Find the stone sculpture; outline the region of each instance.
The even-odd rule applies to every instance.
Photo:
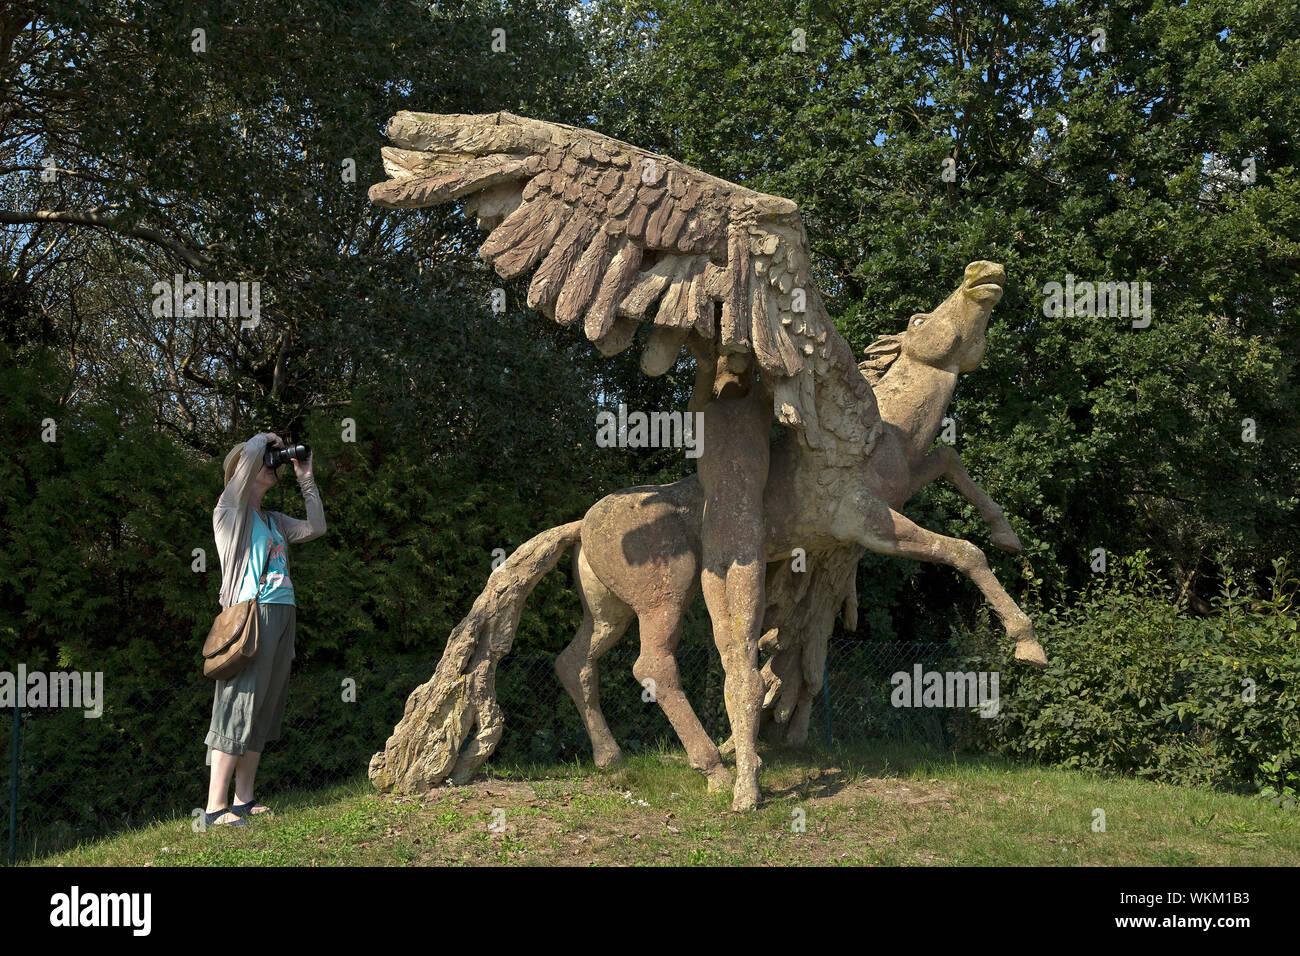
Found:
[[[432,678],[413,692],[386,748],[371,759],[370,776],[377,788],[419,792],[446,779],[465,782],[492,752],[503,730],[494,691],[495,666],[511,645],[524,598],[567,548],[572,547],[586,614],[581,629],[556,666],[584,716],[600,761],[618,756],[596,702],[595,661],[636,616],[642,648],[633,673],[649,681],[692,760],[716,788],[731,778],[681,691],[673,656],[686,604],[701,587],[726,675],[725,698],[736,759],[733,810],[753,809],[759,798],[757,736],[765,690],[757,659],[765,621],[808,622],[810,611],[777,568],[768,602],[769,563],[788,562],[795,547],[816,558],[812,597],[843,604],[861,550],[950,564],[976,583],[999,616],[1022,661],[1047,663],[1028,620],[997,582],[977,546],[922,529],[894,510],[923,485],[944,473],[981,509],[999,546],[1018,550],[1018,541],[996,505],[974,485],[951,453],[929,451],[959,372],[979,363],[989,313],[1004,292],[1005,272],[996,263],[972,262],[960,287],[932,314],[914,316],[905,334],[878,339],[861,369],[832,323],[812,280],[807,240],[795,203],[719,180],[672,160],[593,132],[501,113],[478,116],[401,113],[391,119],[383,156],[389,180],[370,188],[371,201],[392,208],[417,208],[461,198],[489,235],[479,254],[507,279],[533,271],[527,303],[566,327],[582,320],[585,335],[607,356],[629,348],[641,322],[652,327],[640,364],[648,376],[667,372],[685,347],[697,362],[691,409],[703,413],[702,448],[696,474],[672,485],[629,489],[602,500],[580,521],[546,531],[521,546],[496,572],[452,636]],[[816,649],[815,639],[783,633],[778,622],[768,642],[788,681],[790,649]],[[797,713],[811,694],[782,695]],[[768,439],[773,418],[786,429],[778,442]],[[812,611],[818,629],[830,621],[821,605]]]
[[[714,783],[730,780],[718,752],[680,692],[673,656],[685,612],[697,593],[701,504],[698,479],[693,474],[672,485],[625,489],[602,499],[587,512],[575,550],[576,575],[583,600],[584,620],[574,640],[558,657],[556,670],[583,718],[598,766],[614,762],[621,754],[599,710],[597,661],[615,644],[634,618],[639,622],[642,655],[633,669],[638,681],[653,680],[656,695],[696,766]],[[1006,277],[1000,264],[970,263],[961,287],[933,313],[912,315],[903,334],[882,337],[869,347],[860,368],[875,389],[884,430],[867,463],[876,495],[897,510],[921,489],[943,475],[972,503],[990,527],[993,545],[1015,554],[1022,546],[999,506],[972,481],[951,445],[932,449],[960,372],[975,368],[984,352],[984,330],[990,310],[1002,294],[982,290],[990,282],[1000,287]],[[865,548],[837,548],[808,554],[807,570],[795,570],[791,552],[804,538],[801,528],[787,524],[788,438],[774,444],[766,491],[767,554],[766,606],[760,650],[771,655],[764,669],[765,705],[772,706],[772,720],[786,728],[782,742],[795,746],[805,742],[813,699],[820,690],[826,645],[837,609],[847,604],[846,626],[856,628],[856,566]],[[1013,621],[1020,612],[990,574],[975,578],[997,613]],[[1021,632],[1016,656],[1041,666],[1047,660],[1029,632]],[[942,549],[928,560],[951,564],[960,550]]]

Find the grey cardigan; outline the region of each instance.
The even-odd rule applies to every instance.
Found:
[[[250,559],[252,524],[255,512],[249,501],[252,484],[261,467],[269,433],[259,433],[245,443],[230,481],[225,487],[213,512],[213,527],[222,573],[220,602],[223,609],[234,603]],[[292,518],[280,512],[265,511],[275,522],[286,543],[300,543],[319,538],[327,529],[321,498],[313,477],[307,476],[299,479],[307,514],[306,520]]]

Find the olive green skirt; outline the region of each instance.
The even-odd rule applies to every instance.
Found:
[[[259,617],[258,649],[251,663],[233,679],[216,681],[210,728],[205,741],[207,748],[206,764],[211,765],[213,749],[240,756],[247,750],[261,752],[267,743],[279,739],[287,695],[287,688],[295,647],[296,607],[291,604],[259,604],[257,610]]]

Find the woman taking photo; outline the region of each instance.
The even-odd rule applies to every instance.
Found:
[[[324,534],[326,526],[321,498],[312,473],[312,459],[292,461],[306,506],[306,521],[262,509],[263,495],[278,482],[275,469],[264,466],[264,453],[270,448],[285,447],[274,433],[260,433],[230,451],[224,462],[224,489],[213,512],[213,527],[222,571],[221,608],[257,597],[258,647],[248,666],[231,680],[216,680],[210,730],[206,737],[207,761],[211,768],[205,820],[207,825],[243,825],[271,811],[255,800],[254,786],[257,767],[265,743],[279,739],[294,648],[296,609],[287,556],[287,544],[310,541]],[[233,808],[228,801],[232,774],[235,786]]]

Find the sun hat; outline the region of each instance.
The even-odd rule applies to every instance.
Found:
[[[223,466],[224,484],[229,484],[236,466],[238,462],[239,456],[244,447],[245,443],[241,442],[232,448],[225,458]]]

